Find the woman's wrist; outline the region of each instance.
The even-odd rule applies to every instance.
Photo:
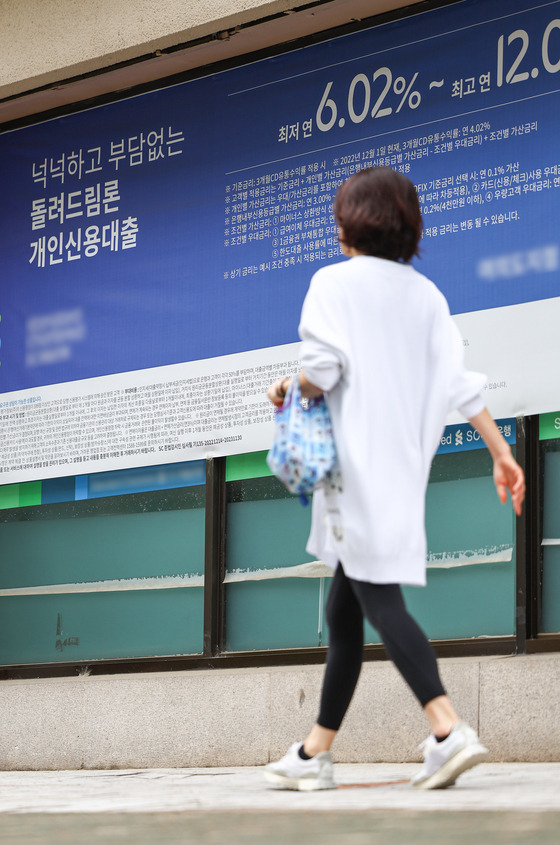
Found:
[[[276,384],[276,392],[279,399],[284,400],[288,389],[291,382],[291,378],[286,377],[278,380]]]

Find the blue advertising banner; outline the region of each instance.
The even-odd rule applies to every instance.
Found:
[[[478,432],[468,423],[453,425],[448,425],[443,432],[437,452],[438,455],[450,453],[468,451],[486,448],[483,440]],[[516,441],[516,419],[496,420],[500,432],[506,441],[511,445],[515,445]]]
[[[537,392],[530,372],[543,361],[534,359],[517,384],[517,355],[526,359],[526,345],[502,359],[503,340],[479,329],[478,315],[493,310],[505,336],[523,324],[525,303],[549,302],[546,313],[556,321],[560,302],[558,218],[560,210],[560,168],[556,120],[560,105],[560,1],[536,3],[525,0],[465,1],[132,98],[0,135],[0,175],[7,199],[1,225],[0,344],[0,406],[11,413],[45,401],[44,386],[68,385],[115,375],[224,359],[223,365],[188,370],[191,385],[198,384],[197,403],[214,422],[222,413],[203,378],[249,379],[256,407],[273,361],[255,378],[263,349],[278,349],[293,366],[299,312],[313,271],[341,257],[330,209],[338,185],[363,166],[389,165],[407,174],[417,186],[424,218],[423,254],[416,266],[437,283],[448,299],[452,313],[465,319],[467,355],[493,379],[501,417],[555,406],[552,369]],[[165,398],[158,376],[141,380],[143,390],[154,393],[137,411],[145,415]],[[122,444],[104,452],[121,467],[141,460],[161,462],[163,455],[130,457]],[[184,435],[168,460],[204,457]],[[95,396],[103,403],[103,385],[96,381],[91,389],[66,387],[63,398]],[[28,455],[13,471],[47,471]],[[547,336],[548,360],[555,359],[556,332]],[[270,424],[270,416],[258,410],[249,424]],[[247,451],[251,444],[245,436],[228,450]],[[118,382],[118,390],[134,389],[128,376]],[[241,372],[235,356],[250,353]],[[198,434],[204,431],[203,415],[196,412]],[[62,471],[53,456],[48,472]]]

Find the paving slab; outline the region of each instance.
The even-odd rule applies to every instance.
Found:
[[[201,811],[229,811],[279,813],[308,813],[312,811],[325,811],[341,813],[387,809],[418,812],[483,811],[560,812],[560,763],[482,764],[463,775],[454,787],[445,790],[415,791],[408,782],[419,767],[415,764],[339,764],[334,767],[339,789],[306,793],[282,790],[269,785],[264,781],[261,767],[115,770],[110,771],[92,770],[48,772],[0,772],[0,814],[135,813],[169,813]]]

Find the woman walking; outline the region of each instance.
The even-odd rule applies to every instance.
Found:
[[[416,190],[406,177],[389,168],[370,168],[357,173],[340,186],[333,206],[343,253],[350,259],[318,270],[313,278],[303,306],[299,331],[302,340],[300,382],[303,397],[324,395],[330,410],[341,478],[318,488],[313,496],[312,527],[307,550],[335,570],[327,604],[329,646],[318,720],[305,740],[294,744],[282,759],[265,767],[265,779],[290,789],[334,789],[330,748],[351,701],[362,664],[364,617],[379,631],[387,653],[421,704],[432,730],[424,745],[424,765],[412,784],[425,790],[453,785],[459,774],[485,759],[489,753],[469,726],[460,720],[442,686],[432,646],[405,607],[400,585],[426,585],[425,497],[430,468],[449,412],[457,408],[482,436],[494,461],[494,479],[500,501],[506,502],[508,488],[516,514],[520,514],[525,491],[524,475],[480,398],[486,377],[464,369],[462,341],[444,298],[435,285],[410,265],[422,235],[422,221]],[[279,379],[269,388],[268,396],[275,405],[282,405],[290,379]]]

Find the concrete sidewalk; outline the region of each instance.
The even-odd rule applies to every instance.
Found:
[[[305,845],[495,845],[557,845],[560,840],[560,764],[487,764],[465,773],[454,787],[444,791],[416,792],[408,781],[419,766],[412,764],[339,764],[334,767],[340,789],[313,793],[287,792],[264,783],[261,768],[151,769],[99,771],[0,772],[0,842],[4,845],[90,845],[101,842],[110,845]]]
[[[230,811],[298,814],[303,812],[322,811],[341,813],[378,810],[435,811],[455,812],[480,811],[557,812],[560,825],[560,763],[508,764],[482,764],[461,776],[456,785],[448,790],[418,791],[410,787],[409,779],[419,769],[417,764],[336,764],[334,773],[340,788],[334,790],[305,793],[282,790],[265,783],[261,767],[122,770],[106,771],[0,772],[0,814],[176,813],[198,811]]]

